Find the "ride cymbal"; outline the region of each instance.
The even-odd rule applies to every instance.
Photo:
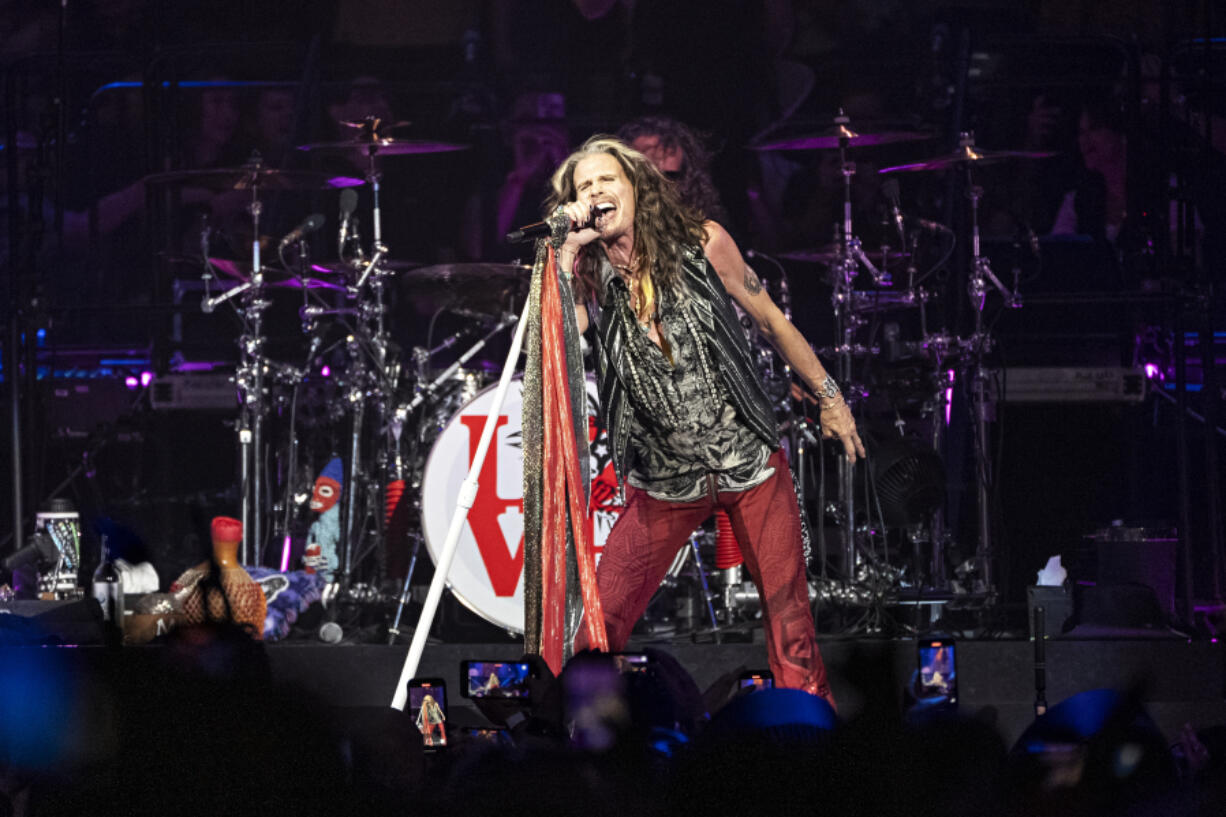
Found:
[[[961,145],[951,153],[911,163],[883,168],[878,171],[879,174],[936,170],[942,170],[972,164],[991,164],[1022,159],[1043,159],[1058,155],[1052,151],[1002,150],[989,150],[980,148],[971,143]]]

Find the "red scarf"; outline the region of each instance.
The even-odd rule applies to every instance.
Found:
[[[596,583],[594,555],[586,534],[587,482],[581,474],[577,446],[588,442],[576,438],[575,427],[586,428],[586,405],[581,423],[576,421],[571,396],[576,371],[581,382],[583,378],[577,343],[567,344],[562,322],[574,320],[573,305],[563,308],[562,293],[571,294],[569,283],[559,281],[554,249],[547,245],[544,254],[539,253],[534,275],[539,274],[539,336],[529,338],[529,361],[525,381],[524,439],[525,443],[525,516],[537,513],[530,481],[540,479],[539,527],[525,520],[525,596],[531,599],[530,585],[539,576],[539,610],[531,603],[526,605],[525,637],[527,652],[539,652],[556,675],[561,669],[566,648],[565,624],[568,592],[566,570],[566,547],[573,542],[589,642],[595,649],[608,650],[603,613]],[[540,423],[539,475],[532,473],[537,467],[529,423]],[[539,403],[526,395],[534,383],[533,373],[539,366]],[[528,542],[537,530],[540,542]],[[539,614],[539,627],[529,619]],[[578,338],[577,325],[570,336]]]

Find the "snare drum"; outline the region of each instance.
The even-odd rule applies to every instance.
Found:
[[[482,618],[513,633],[523,633],[523,534],[522,383],[518,378],[510,383],[494,437],[480,473],[479,489],[461,534],[446,583],[458,600]],[[471,465],[496,389],[496,384],[482,390],[444,425],[430,451],[422,482],[422,526],[426,546],[434,563],[438,562],[462,484]],[[591,377],[587,383],[592,490],[591,513],[587,520],[588,538],[598,559],[621,508],[606,436],[596,434],[597,388]]]

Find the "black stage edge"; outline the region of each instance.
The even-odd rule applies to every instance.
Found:
[[[1201,725],[1226,722],[1226,645],[1182,640],[1084,640],[1052,639],[1046,644],[1047,698],[1051,705],[1080,691],[1142,683],[1149,712],[1167,737],[1173,739],[1185,722]],[[389,705],[408,647],[404,646],[347,645],[281,644],[268,647],[274,671],[281,679],[298,681],[315,694],[336,705]],[[958,641],[957,652],[961,712],[972,715],[987,707],[995,708],[997,728],[1010,746],[1033,719],[1034,684],[1033,643],[1027,640],[995,641]],[[893,685],[901,694],[917,665],[914,640],[818,639],[842,715],[850,716],[858,707],[854,691],[844,674],[856,651],[884,651],[894,672]],[[751,669],[767,667],[765,644],[685,644],[653,645],[676,656],[704,690],[720,676],[742,665]],[[476,658],[512,659],[519,656],[515,645],[501,644],[440,644],[427,647],[417,674],[443,678],[458,690],[460,660]],[[467,703],[456,693],[451,694],[451,706]],[[649,645],[632,641],[630,651]]]
[[[1052,704],[1080,691],[1108,687],[1122,689],[1141,682],[1148,711],[1167,737],[1173,739],[1184,722],[1200,726],[1226,722],[1226,645],[1182,640],[1061,639],[1046,642],[1047,699]],[[389,706],[408,649],[407,645],[326,645],[314,642],[268,644],[267,651],[275,680],[294,684],[335,706]],[[962,713],[992,715],[1004,740],[1011,745],[1033,718],[1033,643],[1025,640],[968,640],[958,642],[957,656]],[[821,648],[843,716],[854,716],[859,704],[845,673],[856,655],[873,655],[894,674],[891,681],[901,694],[916,666],[914,640],[821,639]],[[655,645],[679,658],[703,690],[722,675],[741,666],[753,669],[767,666],[764,644],[683,644]],[[0,677],[10,668],[37,665],[60,677],[83,679],[106,660],[104,648],[7,647],[0,650]],[[426,648],[418,674],[444,678],[454,691],[450,696],[453,712],[468,703],[458,695],[460,660],[475,658],[512,659],[519,656],[515,644],[434,643]],[[125,659],[157,660],[161,646],[123,648]],[[631,642],[631,651],[649,645]],[[479,720],[476,710],[462,714]]]

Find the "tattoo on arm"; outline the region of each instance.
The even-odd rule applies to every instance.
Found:
[[[755,272],[750,268],[747,265],[745,269],[744,286],[747,292],[751,295],[755,295],[761,292],[763,288],[761,283]]]

